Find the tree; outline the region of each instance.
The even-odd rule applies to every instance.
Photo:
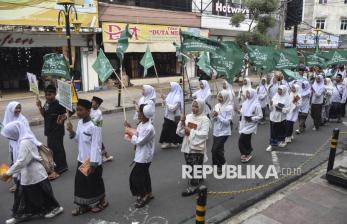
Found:
[[[278,0],[244,0],[244,5],[249,11],[249,16],[250,22],[248,23],[249,27],[248,32],[244,32],[239,34],[236,38],[236,42],[244,49],[246,43],[253,45],[266,45],[270,44],[270,40],[266,34],[267,30],[275,25],[275,20],[272,15],[277,11],[278,7]],[[231,18],[231,24],[237,27],[244,21],[245,21],[246,17],[240,13],[236,13]]]

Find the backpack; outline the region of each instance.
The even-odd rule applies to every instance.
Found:
[[[38,146],[38,150],[39,154],[42,159],[41,161],[40,161],[42,165],[45,169],[48,175],[54,172],[56,164],[54,162],[53,157],[53,153],[51,149],[50,149],[45,145],[40,145],[42,146]]]

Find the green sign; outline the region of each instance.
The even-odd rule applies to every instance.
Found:
[[[92,67],[98,75],[100,80],[103,82],[105,82],[113,72],[113,68],[108,59],[105,55],[102,49],[100,49],[98,56],[95,62],[92,66]]]
[[[63,54],[60,54],[53,53],[49,54],[46,54],[43,58],[44,61],[41,73],[45,76],[53,76],[63,78],[69,80],[71,79],[69,72],[68,64]]]
[[[124,63],[123,62],[124,57],[124,53],[125,53],[128,47],[129,43],[128,44],[128,39],[132,37],[131,33],[129,31],[129,24],[127,24],[125,28],[126,29],[122,31],[119,39],[118,40],[118,41],[116,49],[116,53],[120,61],[120,64]]]
[[[140,62],[140,63],[144,68],[144,77],[148,76],[147,75],[148,69],[155,65],[154,60],[151,53],[149,46],[147,46],[146,52]]]
[[[296,48],[291,48],[289,49],[279,49],[274,52],[274,56],[275,68],[279,70],[296,68],[298,66],[299,62],[297,53]]]
[[[274,68],[275,64],[273,59],[275,50],[272,46],[261,46],[251,45],[247,45],[248,55],[250,63],[256,67],[260,69],[262,69],[266,71],[272,71]]]

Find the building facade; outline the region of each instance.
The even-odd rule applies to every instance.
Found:
[[[39,88],[44,88],[47,78],[40,75],[43,63],[43,55],[50,53],[63,53],[67,58],[67,43],[65,35],[65,30],[58,32],[56,28],[58,24],[58,14],[61,7],[57,5],[55,1],[36,1],[27,3],[23,2],[16,4],[1,2],[0,33],[0,89],[5,92],[8,91],[25,91],[29,90],[27,76],[27,72],[37,75],[39,82]],[[73,29],[71,40],[72,42],[72,53],[75,73],[74,77],[79,84],[79,89],[85,91],[94,90],[99,84],[98,77],[91,66],[94,62],[97,56],[96,43],[96,33],[101,32],[100,28],[98,28],[98,3],[94,0],[87,0],[83,1],[77,1],[76,8],[78,15],[78,21],[82,23],[82,28],[78,31]]]

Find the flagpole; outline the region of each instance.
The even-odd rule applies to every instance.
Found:
[[[153,67],[154,67],[154,68],[157,80],[158,86],[160,92],[161,98],[163,96],[162,89],[160,87],[160,82],[156,67],[155,63]],[[162,104],[161,102],[162,107],[164,107],[163,99],[164,100],[163,98],[162,100]]]
[[[120,70],[120,80],[122,88],[121,92],[123,93],[122,95],[123,95],[121,98],[122,98],[122,102],[123,110],[124,120],[127,121],[126,113],[125,109],[124,98],[124,91],[122,90],[125,89],[125,86],[122,80],[123,80],[122,64],[121,63]]]

